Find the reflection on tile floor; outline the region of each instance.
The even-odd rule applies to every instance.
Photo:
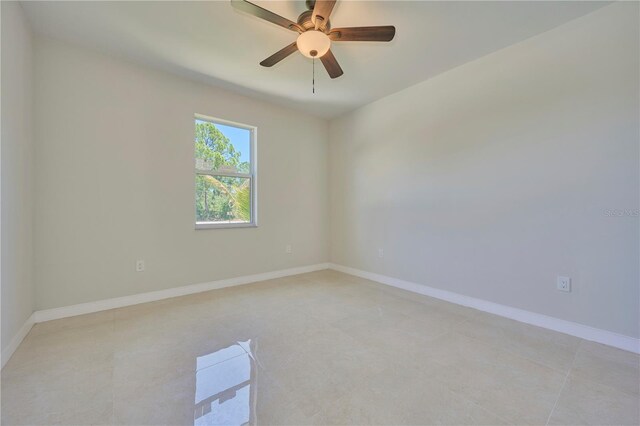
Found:
[[[2,371],[2,424],[178,424],[183,425],[254,424],[639,424],[639,357],[633,354],[407,292],[333,271],[322,271],[39,324],[35,326]]]

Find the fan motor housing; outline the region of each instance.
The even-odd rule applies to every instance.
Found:
[[[306,11],[299,15],[297,22],[305,31],[311,29],[315,29],[315,25],[312,21],[313,9]],[[324,26],[324,32],[327,33],[329,32],[331,27],[328,20]],[[309,6],[309,0],[306,5]]]

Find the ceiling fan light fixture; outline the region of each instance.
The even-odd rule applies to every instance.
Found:
[[[299,15],[296,23],[270,11],[247,0],[231,0],[232,6],[238,10],[248,13],[256,17],[295,32],[299,33],[297,40],[281,49],[259,63],[263,67],[271,67],[293,54],[297,50],[307,58],[319,58],[330,77],[334,79],[344,75],[343,71],[330,48],[332,41],[338,42],[353,41],[378,42],[389,42],[395,37],[395,26],[376,26],[333,28],[330,24],[330,16],[337,0],[306,0],[308,10]]]
[[[305,56],[309,58],[320,58],[329,51],[331,44],[329,37],[324,32],[316,30],[309,30],[300,34],[297,39],[296,44],[299,51]]]

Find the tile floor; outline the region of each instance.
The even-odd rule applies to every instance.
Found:
[[[296,424],[639,424],[639,359],[636,355],[403,291],[332,271],[323,271],[39,324],[34,327],[2,372],[2,424]]]

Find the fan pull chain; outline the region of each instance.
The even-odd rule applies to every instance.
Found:
[[[312,93],[315,94],[315,56],[312,60]]]

